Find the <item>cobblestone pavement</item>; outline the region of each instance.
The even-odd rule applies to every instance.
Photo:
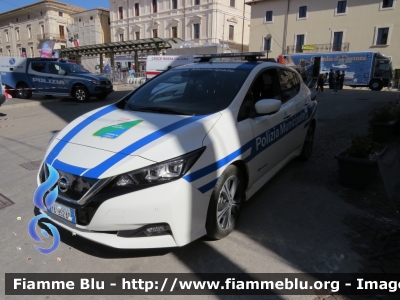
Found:
[[[338,194],[340,198],[358,208],[362,214],[345,213],[343,221],[349,229],[346,235],[353,246],[352,250],[360,255],[360,273],[400,273],[400,213],[396,212],[400,205],[400,185],[397,186],[394,201],[389,201],[382,178],[378,175],[375,181],[364,190],[360,191],[342,187],[339,183],[338,163],[333,157],[343,150],[351,141],[355,134],[366,135],[368,131],[368,115],[371,109],[348,115],[332,120],[319,120],[321,125],[316,134],[313,155],[308,166],[309,170],[297,178],[308,184],[321,185]],[[396,296],[351,296],[329,295],[319,295],[313,300],[372,299],[396,299]],[[393,140],[387,144],[390,148],[396,147],[400,152],[400,136],[394,136]],[[394,250],[394,253],[374,258],[373,256],[385,251]],[[385,104],[376,104],[377,108]]]

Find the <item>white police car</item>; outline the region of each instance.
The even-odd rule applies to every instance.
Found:
[[[235,227],[242,203],[247,200],[289,161],[298,156],[306,161],[311,154],[317,115],[317,105],[298,73],[287,67],[274,63],[258,62],[254,59],[261,53],[247,53],[248,62],[222,62],[208,61],[211,56],[203,57],[200,62],[174,68],[157,76],[116,103],[85,114],[71,123],[51,140],[38,179],[39,185],[46,181],[51,167],[59,173],[58,187],[59,191],[56,208],[46,212],[55,223],[87,239],[116,248],[149,248],[182,246],[204,235],[217,239],[227,236]]]

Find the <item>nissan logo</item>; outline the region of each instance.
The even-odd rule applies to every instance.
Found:
[[[67,191],[70,186],[70,182],[68,178],[65,176],[61,176],[58,181],[58,186],[60,191],[64,193]]]

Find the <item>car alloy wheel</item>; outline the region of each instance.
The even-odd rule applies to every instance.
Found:
[[[244,181],[238,167],[231,165],[224,172],[221,176],[216,185],[210,200],[207,216],[206,228],[208,236],[214,239],[220,239],[226,236],[233,231],[240,213],[240,209],[243,199],[245,198]]]
[[[74,95],[75,99],[79,101],[79,102],[83,102],[87,101],[89,97],[88,92],[85,87],[77,87],[75,90]]]

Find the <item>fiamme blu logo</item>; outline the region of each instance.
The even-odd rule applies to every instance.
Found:
[[[59,174],[53,167],[48,164],[46,164],[49,171],[49,175],[46,181],[43,182],[37,189],[34,194],[33,201],[36,207],[43,211],[47,211],[55,202],[58,196],[58,188],[57,183],[59,178]],[[58,247],[60,243],[60,235],[56,227],[50,223],[42,222],[42,224],[48,228],[51,232],[53,237],[53,245],[49,248],[43,248],[36,245],[34,246],[40,253],[45,254],[49,254],[55,251]],[[28,229],[29,234],[34,241],[41,243],[45,242],[41,238],[36,230],[37,225],[40,219],[51,219],[45,214],[41,214],[36,216],[29,222]],[[49,235],[45,229],[41,229],[40,232],[44,238],[49,238]]]

